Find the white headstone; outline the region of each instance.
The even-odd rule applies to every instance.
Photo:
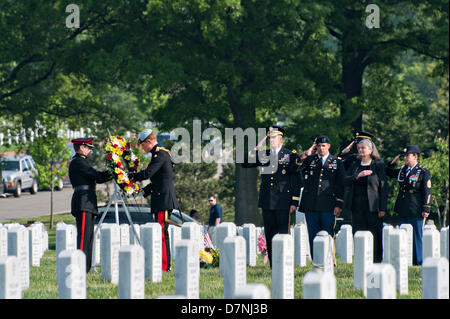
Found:
[[[431,228],[428,228],[423,230],[423,242],[422,246],[423,256],[423,260],[424,260],[429,257],[436,258],[440,257],[440,236],[439,232],[435,229]]]
[[[238,226],[236,227],[237,235],[238,236],[242,236],[243,238],[243,228],[242,226]]]
[[[134,233],[135,231],[135,233],[139,240],[140,240],[140,226],[135,224],[131,225],[129,225],[130,243],[132,245],[139,245],[139,241],[136,240]]]
[[[92,259],[92,264],[95,261],[96,264],[99,264],[101,260],[101,230],[100,228],[97,232],[98,225],[95,225],[94,228],[94,236],[95,236],[93,245],[94,245],[93,253],[94,255]]]
[[[57,275],[58,295],[59,299],[86,299],[86,255],[80,250],[62,250],[57,257]]]
[[[382,264],[375,263],[371,267],[367,274],[367,299],[396,299],[396,273],[394,267],[390,264]]]
[[[306,260],[307,252],[307,228],[305,224],[301,223],[295,225],[294,230],[294,258],[295,264],[299,265],[299,266],[303,267],[307,265],[307,258]]]
[[[130,245],[130,225],[128,224],[121,224],[119,225],[120,229],[120,244],[121,246]]]
[[[383,262],[388,263],[390,263],[389,256],[390,258],[390,250],[389,252],[390,247],[389,240],[391,231],[394,229],[392,225],[386,225],[383,227],[382,234],[382,238],[383,258]]]
[[[247,265],[252,266],[256,266],[256,238],[255,240],[256,234],[256,229],[254,224],[244,224],[243,227],[243,236],[246,241],[246,247]]]
[[[119,271],[119,260],[120,238],[120,228],[118,224],[112,223],[102,224],[101,229],[101,262],[102,260],[101,269],[101,279],[105,281],[111,281],[111,283],[116,284],[118,283]]]
[[[236,226],[234,223],[228,222],[223,222],[218,225],[216,229],[216,235],[217,247],[219,250],[219,254],[222,254],[223,248],[224,239],[230,236],[236,236]],[[224,263],[220,262],[219,263],[219,270],[220,276],[224,277]]]
[[[272,298],[277,299],[294,299],[294,245],[292,236],[287,234],[276,234],[272,240]]]
[[[257,283],[251,283],[238,288],[235,292],[235,299],[270,299],[270,292],[268,288],[263,284]]]
[[[314,247],[313,252],[313,261],[314,267],[322,269],[326,272],[334,272],[333,251],[334,247],[333,246],[333,240],[331,236],[325,231],[320,231],[314,239],[313,243]]]
[[[168,231],[170,240],[170,247],[171,257],[174,261],[176,258],[176,251],[175,246],[178,241],[181,240],[181,228],[173,225],[169,225],[168,227]]]
[[[340,256],[342,262],[347,263],[353,263],[353,241],[352,226],[347,224],[346,224],[341,226],[341,227],[335,238],[336,254]]]
[[[307,260],[312,260],[312,257],[310,251],[311,251],[310,247],[308,230],[307,226],[306,217],[305,213],[297,211],[296,214],[296,224],[302,223],[305,224],[306,228],[306,236],[307,254]]]
[[[145,278],[153,282],[158,282],[162,281],[162,229],[159,223],[147,223],[141,226],[141,243],[143,246],[145,254]]]
[[[422,267],[422,299],[449,299],[449,262],[446,258],[442,257],[435,258],[429,257],[424,260]]]
[[[192,240],[184,240],[182,239],[177,242],[175,247],[177,259],[175,261],[175,295],[179,295],[184,296],[189,299],[199,299],[199,283],[200,271],[199,256],[198,243],[196,243]]]
[[[445,257],[448,261],[449,259],[449,226],[442,228],[440,234],[440,243],[441,257]]]
[[[230,236],[224,239],[223,249],[220,262],[224,264],[223,289],[225,299],[230,299],[235,298],[235,294],[237,289],[244,286],[246,283],[246,246],[245,239],[241,236]]]
[[[137,245],[126,245],[121,247],[119,251],[119,272],[118,299],[144,299],[145,295],[145,269],[144,271],[145,257],[144,250],[141,246]]]
[[[198,225],[197,223],[191,222],[187,222],[182,224],[181,231],[181,239],[188,240],[192,240],[197,244],[197,248],[200,252],[204,247],[204,239],[202,235],[203,231],[203,229],[202,225]]]
[[[21,283],[21,287],[23,291],[28,288],[30,284],[29,273],[30,275],[29,256],[29,237],[28,230],[24,226],[20,225],[18,226],[10,227],[8,230],[8,256],[17,256],[19,261],[19,268]]]
[[[304,276],[302,285],[303,299],[336,299],[336,278],[332,272],[324,272],[320,269],[318,269],[309,272]]]
[[[77,250],[77,231],[75,226],[70,224],[58,223],[56,229],[56,257],[62,250]]]
[[[0,299],[22,299],[22,289],[20,283],[20,278],[19,261],[16,256],[0,256]]]
[[[8,254],[8,230],[6,227],[0,226],[0,257],[9,255]]]
[[[354,236],[354,287],[363,291],[365,297],[367,294],[367,278],[366,274],[370,271],[370,269],[373,264],[373,234],[369,231],[357,231]]]
[[[40,261],[42,254],[42,228],[38,225],[36,225],[32,224],[32,225],[28,227],[29,235],[29,261],[31,266],[40,266]]]
[[[408,266],[412,266],[413,264],[413,226],[410,224],[401,224],[400,227],[400,229],[404,229],[406,231],[407,243],[407,256]]]
[[[408,272],[407,249],[407,235],[405,230],[401,229],[395,229],[391,231],[389,240],[390,244],[390,262],[393,266],[396,271],[396,277],[397,283],[396,287],[400,294],[408,294]]]

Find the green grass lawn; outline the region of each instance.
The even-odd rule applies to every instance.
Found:
[[[46,217],[16,221],[23,224],[39,220],[45,224],[49,234],[49,249],[42,258],[40,267],[30,266],[30,287],[23,292],[23,299],[54,299],[58,298],[56,279],[56,264],[55,237],[56,223],[60,221],[75,224],[75,219],[69,214],[63,214],[54,216],[54,228],[49,230],[49,217]],[[364,299],[363,292],[353,288],[353,265],[340,262],[338,256],[335,271],[337,283],[337,299]],[[219,268],[202,269],[200,271],[200,299],[223,299],[223,278],[219,276]],[[118,286],[101,280],[100,267],[96,267],[100,273],[96,274],[91,271],[87,276],[87,299],[115,299],[118,295]],[[155,298],[161,295],[174,295],[174,270],[163,274],[162,282],[154,283],[145,281],[145,298]],[[258,255],[256,267],[247,267],[247,283],[264,283],[271,291],[271,271],[268,263],[264,265],[262,256]],[[397,294],[397,298],[406,299],[421,299],[421,266],[409,267],[408,277],[409,281],[409,294],[401,296]],[[295,265],[294,270],[295,281],[294,288],[294,297],[298,299],[302,298],[302,281],[305,274],[313,268],[310,260],[305,268]]]

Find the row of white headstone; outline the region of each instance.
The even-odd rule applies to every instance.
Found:
[[[0,299],[18,299],[22,297],[22,292],[30,286],[30,266],[40,267],[40,261],[45,251],[48,250],[48,234],[43,223],[37,222],[27,227],[18,223],[0,224]]]

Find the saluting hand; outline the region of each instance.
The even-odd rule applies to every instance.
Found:
[[[389,163],[392,165],[393,165],[399,160],[400,156],[400,154],[399,154]]]
[[[350,150],[354,144],[355,143],[354,139],[349,145],[342,150],[341,154],[347,154]]]

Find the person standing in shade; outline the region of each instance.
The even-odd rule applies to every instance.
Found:
[[[171,158],[170,151],[158,145],[156,135],[151,129],[145,129],[139,134],[138,141],[141,148],[147,153],[152,153],[152,158],[150,164],[144,169],[137,173],[129,173],[129,179],[136,181],[141,181],[149,178],[152,182],[144,188],[144,196],[151,194],[151,198],[150,205],[156,221],[161,225],[162,231],[162,270],[167,271],[171,270],[170,247],[168,231],[168,224],[173,222],[168,218],[173,209],[179,208],[175,193],[173,181],[173,170],[174,164]]]
[[[388,189],[386,177],[386,169],[383,161],[380,156],[374,143],[368,138],[359,138],[357,142],[358,159],[353,161],[347,171],[347,175],[344,179],[344,185],[348,187],[348,197],[346,197],[345,207],[349,209],[352,213],[352,229],[354,234],[358,231],[369,231],[373,234],[374,254],[374,262],[378,263],[382,261],[382,225],[387,206]]]
[[[207,231],[210,235],[211,239],[214,244],[216,243],[215,236],[215,232],[216,228],[222,221],[222,210],[221,205],[217,203],[217,199],[216,195],[210,195],[208,196],[208,200],[210,207],[209,214],[208,227]]]
[[[297,169],[300,164],[300,160],[296,151],[292,151],[284,147],[282,141],[285,130],[278,126],[270,126],[266,128],[266,137],[260,141],[257,147],[244,157],[244,162],[240,165],[245,168],[260,167],[261,177],[261,181],[258,206],[262,209],[262,214],[267,248],[270,267],[272,267],[272,238],[277,234],[288,234],[290,230],[290,221],[291,213],[295,212],[298,205],[301,183],[301,177]],[[258,150],[265,142],[269,137],[270,149],[266,150]]]
[[[74,191],[71,202],[71,214],[76,218],[77,236],[77,248],[85,253],[86,257],[86,272],[90,271],[92,260],[92,252],[95,219],[98,214],[96,187],[96,183],[104,183],[112,179],[112,173],[108,171],[97,171],[91,166],[87,159],[90,155],[94,147],[92,142],[94,138],[79,138],[72,140],[73,146],[76,153],[69,165],[69,177]]]
[[[323,230],[327,231],[330,236],[334,236],[334,232],[335,218],[340,216],[343,205],[344,186],[343,183],[346,173],[342,161],[329,153],[331,145],[328,137],[323,135],[316,138],[315,143],[315,147],[311,147],[307,152],[302,154],[302,161],[299,170],[303,176],[303,183],[304,187],[300,204],[300,211],[305,213],[306,220],[310,243],[311,255],[313,255],[313,242],[315,237],[319,231]],[[311,154],[314,148],[317,154]]]
[[[413,227],[413,265],[422,265],[423,260],[422,249],[422,244],[423,228],[431,210],[431,200],[432,193],[431,178],[429,170],[420,164],[418,161],[420,153],[420,148],[415,145],[409,145],[387,165],[386,172],[389,177],[396,178],[399,183],[399,192],[395,203],[394,210],[399,216],[399,220],[400,224],[411,224]],[[405,163],[400,169],[395,169],[395,165],[402,155]]]

